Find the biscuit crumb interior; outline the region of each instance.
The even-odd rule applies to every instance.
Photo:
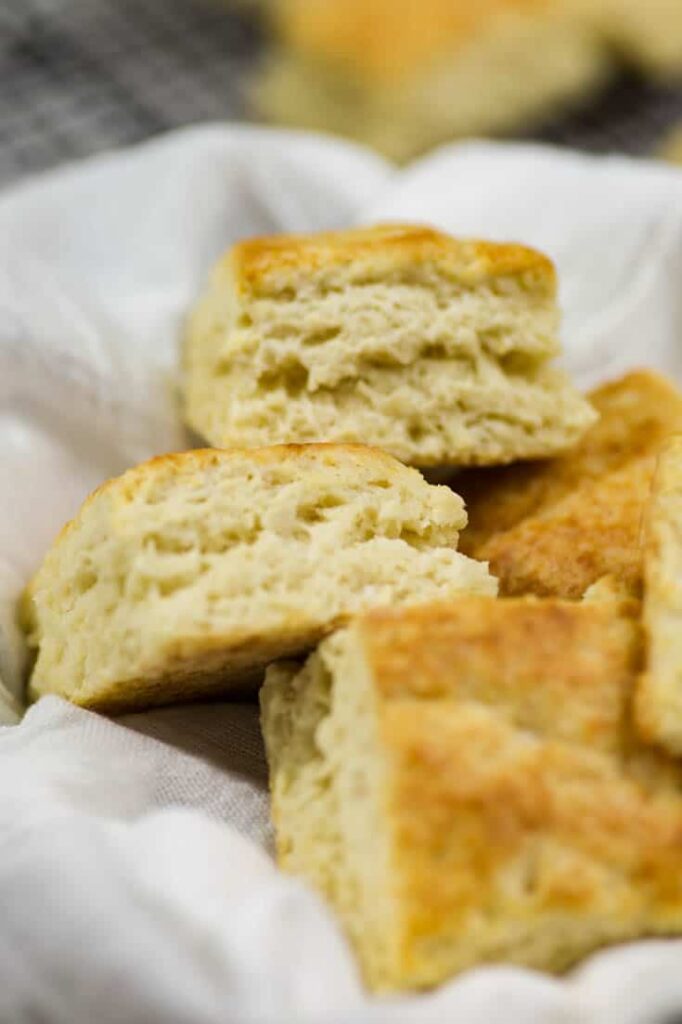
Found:
[[[259,670],[268,659],[307,648],[350,615],[366,607],[442,596],[464,589],[491,593],[496,587],[485,566],[457,553],[458,532],[466,520],[461,500],[447,488],[429,486],[419,473],[372,449],[328,449],[323,446],[311,450],[275,448],[261,454],[209,451],[166,457],[134,470],[98,491],[49,553],[30,589],[31,643],[39,649],[33,676],[33,693],[56,692],[87,706],[115,707],[225,692],[233,678]]]

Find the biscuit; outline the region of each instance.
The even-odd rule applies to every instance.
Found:
[[[279,864],[287,871],[306,878],[334,906],[356,950],[368,987],[381,991],[432,986],[465,969],[484,962],[505,962],[560,972],[599,946],[646,935],[678,933],[682,928],[682,806],[679,765],[639,745],[628,720],[631,697],[642,654],[637,602],[565,603],[557,600],[462,598],[445,605],[369,613],[324,641],[302,668],[288,663],[270,666],[262,693],[262,720],[269,764]]]
[[[658,742],[676,756],[682,754],[682,435],[670,439],[661,453],[654,481],[653,494],[647,516],[647,528],[645,544],[645,588],[643,617],[647,641],[647,665],[637,691],[636,709],[637,721],[643,735],[649,740]]]
[[[304,651],[356,612],[373,606],[443,597],[463,591],[494,593],[497,586],[485,567],[455,552],[459,530],[466,521],[462,501],[447,488],[428,485],[418,473],[377,450],[359,446],[316,445],[241,451],[193,451],[156,458],[101,486],[60,534],[28,588],[23,605],[23,621],[37,655],[30,685],[33,697],[52,692],[86,707],[114,712],[254,687],[268,661]]]
[[[482,5],[452,0],[430,0],[417,4],[410,0],[326,0],[320,4],[302,0],[280,0],[274,5],[276,45],[257,86],[255,100],[264,115],[278,123],[334,132],[368,144],[394,159],[405,160],[447,138],[504,131],[545,115],[548,110],[574,102],[592,91],[610,73],[610,61],[591,23],[569,3],[537,0],[490,0]]]
[[[492,573],[499,578],[501,593],[509,596],[529,594],[577,599],[603,576],[611,576],[625,589],[636,594],[641,589],[643,566],[641,540],[644,512],[650,493],[655,461],[654,456],[641,458],[597,480],[590,480],[548,508],[524,519],[514,527],[493,537],[479,549],[479,558],[489,562]]]
[[[252,239],[240,243],[219,263],[189,325],[185,346],[184,408],[187,424],[214,446],[255,446],[277,442],[361,442],[379,446],[407,463],[422,466],[504,463],[517,459],[554,455],[576,443],[595,418],[591,408],[549,361],[558,352],[555,268],[546,257],[522,246],[457,240],[431,229],[414,226],[387,226],[325,234]]]
[[[548,509],[582,486],[645,456],[655,456],[665,438],[682,429],[682,395],[674,383],[654,371],[638,370],[597,388],[587,396],[600,418],[584,436],[578,446],[566,455],[552,460],[482,470],[474,469],[458,474],[453,484],[466,503],[469,520],[460,542],[461,549],[474,557],[493,535],[509,530],[527,517]]]

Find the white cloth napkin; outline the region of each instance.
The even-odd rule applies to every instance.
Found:
[[[400,173],[360,148],[320,137],[239,127],[211,126],[185,130],[132,150],[59,170],[0,196],[0,678],[0,718],[12,722],[21,693],[22,646],[14,622],[16,598],[55,534],[90,490],[105,478],[151,455],[187,446],[175,400],[180,325],[211,263],[229,243],[247,234],[311,230],[388,219],[427,221],[457,233],[533,243],[555,257],[561,274],[567,363],[584,386],[635,365],[652,365],[682,377],[682,174],[670,168],[618,158],[598,159],[536,147],[472,144],[446,148]],[[255,706],[223,703],[157,711],[109,721],[49,697],[30,710],[21,724],[0,727],[0,1021],[76,1024],[275,1021],[388,1022],[456,1021],[460,1024],[668,1024],[672,1012],[682,1013],[682,942],[645,942],[601,954],[566,980],[504,967],[474,971],[429,995],[388,1001],[369,1000],[362,991],[351,955],[330,914],[304,885],[279,875],[271,861],[264,764]]]

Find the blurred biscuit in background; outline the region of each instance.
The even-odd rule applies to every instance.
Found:
[[[378,0],[374,4],[361,0],[279,0],[272,5],[275,42],[272,57],[257,90],[257,102],[266,117],[277,122],[341,134],[373,146],[394,159],[403,160],[447,138],[509,130],[538,118],[593,91],[608,73],[609,59],[594,32],[565,0],[490,0],[475,4],[450,0]]]
[[[268,13],[273,49],[255,90],[256,103],[266,118],[282,124],[327,131],[351,137],[401,162],[447,139],[525,129],[595,94],[622,63],[657,77],[671,78],[682,74],[682,5],[675,0],[598,0],[487,0],[475,4],[462,0],[316,0],[273,0],[262,6]]]

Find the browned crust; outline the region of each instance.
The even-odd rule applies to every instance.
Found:
[[[490,563],[491,572],[499,578],[501,594],[510,596],[528,594],[576,599],[582,597],[588,587],[607,574],[628,590],[637,593],[641,589],[643,566],[641,543],[644,513],[649,496],[655,463],[654,457],[645,457],[599,480],[592,480],[547,509],[525,519],[509,530],[494,535],[477,552],[479,558]]]
[[[148,483],[150,479],[161,480],[184,473],[201,472],[206,469],[241,459],[247,459],[260,466],[280,465],[285,461],[319,459],[323,464],[332,465],[339,456],[354,458],[357,462],[384,464],[388,470],[403,471],[406,467],[392,456],[380,449],[360,444],[347,443],[341,444],[317,442],[304,444],[286,444],[249,448],[203,448],[156,456],[99,485],[85,500],[75,517],[64,525],[55,540],[54,545],[79,523],[95,500],[105,494],[128,501],[138,488]]]
[[[369,919],[390,899],[390,914],[372,940],[379,952],[367,953],[362,919],[351,922],[370,986],[385,991],[432,986],[469,967],[486,962],[514,963],[559,972],[599,947],[649,935],[676,934],[682,932],[682,773],[679,763],[642,744],[632,727],[632,697],[644,653],[638,601],[616,597],[591,604],[553,600],[466,597],[445,603],[368,612],[352,624],[344,640],[348,656],[334,678],[334,692],[369,685],[371,715],[376,715],[377,739],[370,769],[382,810],[376,825],[386,839],[389,876],[366,910]],[[283,835],[295,829],[301,805],[289,809],[280,801],[276,816]],[[316,868],[324,849],[307,851],[296,869],[306,871],[306,856]],[[339,894],[323,880],[317,882],[333,904]],[[352,829],[352,823],[341,816],[339,829]],[[355,917],[343,903],[342,916]],[[290,727],[296,728],[295,705]]]
[[[556,273],[552,262],[541,253],[522,245],[453,238],[428,226],[389,224],[351,230],[305,235],[286,235],[247,239],[236,244],[219,266],[218,272],[227,275],[240,293],[256,292],[285,273],[295,271],[314,273],[326,268],[353,264],[359,271],[364,267],[386,272],[425,263],[434,263],[441,272],[465,284],[473,285],[493,278],[522,277],[526,286],[554,297],[556,286]]]
[[[178,638],[168,643],[155,662],[136,678],[128,678],[109,683],[98,691],[89,685],[83,694],[77,690],[68,697],[71,702],[87,709],[107,714],[117,714],[180,702],[203,701],[220,698],[253,698],[262,679],[266,666],[274,661],[292,656],[305,656],[325,635],[346,624],[349,616],[342,616],[324,626],[300,616],[291,615],[278,631],[269,630],[267,635],[254,629],[241,635]],[[34,700],[42,694],[38,688],[30,694]],[[259,656],[254,658],[254,650],[258,650]]]
[[[446,605],[371,613],[357,627],[379,704],[383,754],[390,769],[388,789],[395,891],[400,893],[400,951],[387,987],[433,984],[454,971],[487,960],[504,960],[561,971],[593,949],[612,941],[682,929],[682,808],[679,767],[671,773],[670,761],[638,746],[630,722],[631,697],[643,655],[637,601],[611,602],[593,606],[557,601],[466,599]]]
[[[384,722],[385,743],[393,761],[392,796],[397,884],[403,894],[401,955],[393,981],[399,985],[436,983],[447,973],[488,960],[505,960],[559,972],[602,944],[650,934],[679,932],[682,925],[682,808],[678,795],[657,796],[620,772],[616,764],[579,747],[521,736],[493,717],[477,715],[470,709],[398,704],[387,709]],[[438,942],[453,942],[451,959],[437,958]],[[510,893],[504,878],[520,879]]]
[[[478,558],[482,548],[494,534],[509,530],[525,518],[555,504],[583,484],[591,482],[644,456],[656,454],[666,436],[682,428],[682,395],[673,382],[652,371],[639,369],[594,390],[588,397],[601,417],[574,450],[562,457],[541,462],[516,464],[495,469],[466,471],[456,477],[453,486],[464,499],[470,522],[461,537],[461,551]]]

